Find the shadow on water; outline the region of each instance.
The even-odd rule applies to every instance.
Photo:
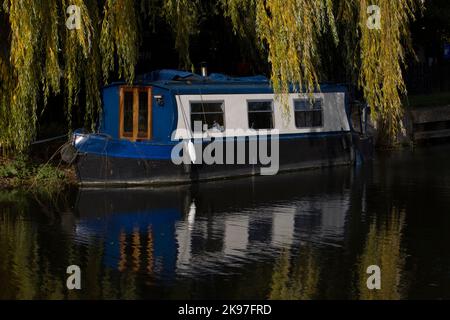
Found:
[[[165,299],[206,298],[267,299],[371,299],[450,298],[450,280],[447,276],[450,256],[445,244],[448,240],[450,197],[450,147],[440,147],[409,151],[401,151],[378,157],[374,163],[360,168],[337,168],[286,174],[273,177],[262,177],[151,189],[82,189],[67,193],[64,198],[50,201],[20,191],[0,192],[0,299]],[[82,271],[82,291],[68,291],[66,287],[66,267],[73,264],[80,266]],[[382,289],[375,291],[367,290],[367,268],[371,265],[379,265],[382,273]]]

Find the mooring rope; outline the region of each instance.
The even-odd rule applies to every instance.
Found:
[[[67,138],[68,137],[66,133],[65,135],[63,135],[51,138],[50,138],[36,141],[30,144],[33,145],[41,144],[54,141],[59,140],[63,138]]]

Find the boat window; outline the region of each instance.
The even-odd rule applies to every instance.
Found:
[[[122,87],[120,95],[120,137],[134,141],[151,139],[151,88],[139,87],[140,88],[126,87]]]
[[[225,130],[224,121],[224,102],[191,102],[191,125],[193,130],[197,128],[195,124],[197,122],[202,122],[201,128],[207,124],[208,130],[223,131]]]
[[[248,112],[249,128],[254,130],[265,129],[274,129],[273,112],[273,103],[270,99],[266,101],[248,101]]]
[[[123,113],[124,117],[123,130],[123,135],[127,137],[132,137],[133,135],[133,101],[134,97],[133,96],[133,92],[128,91],[124,93],[124,102]]]
[[[323,99],[318,99],[311,101],[308,99],[302,99],[300,100],[294,100],[295,116],[295,123],[297,128],[306,128],[323,127]]]
[[[148,100],[149,102],[148,92],[143,91],[139,91],[139,101],[138,122],[138,137],[141,138],[146,138],[148,134]]]

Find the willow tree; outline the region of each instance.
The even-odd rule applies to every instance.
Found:
[[[188,69],[192,66],[190,48],[191,38],[200,32],[200,19],[220,12],[231,21],[235,34],[247,34],[270,64],[272,84],[280,99],[286,103],[286,94],[292,85],[299,91],[316,91],[321,78],[321,42],[325,36],[332,36],[337,52],[343,52],[348,72],[360,87],[368,103],[372,107],[374,119],[388,138],[395,138],[401,126],[401,95],[406,92],[402,72],[409,36],[409,23],[420,0],[249,0],[215,0],[214,13],[210,13],[211,4],[198,0],[29,0],[4,0],[0,10],[0,150],[24,151],[35,138],[40,115],[44,111],[49,96],[64,95],[67,118],[70,126],[73,107],[82,107],[86,127],[93,129],[100,115],[100,88],[113,75],[132,83],[135,77],[135,66],[138,60],[141,28],[148,27],[140,21],[147,16],[163,17],[173,32],[175,47],[180,53],[180,66]],[[375,5],[379,10],[380,28],[368,28],[368,21],[372,19],[368,10]],[[67,27],[68,18],[80,15],[75,29]]]
[[[2,28],[0,39],[5,50],[0,50],[0,152],[25,151],[36,136],[39,115],[45,110],[49,96],[64,94],[67,119],[70,125],[73,106],[80,107],[82,98],[85,123],[86,127],[93,129],[100,115],[100,90],[102,83],[107,82],[111,71],[117,70],[119,76],[129,82],[133,81],[138,52],[137,25],[136,21],[135,4],[134,0],[43,0],[39,1],[29,0],[18,1],[5,0],[0,10],[0,24]],[[80,92],[85,94],[80,98]]]
[[[395,1],[383,0],[378,0],[381,20],[380,30],[375,30],[368,27],[367,22],[367,17],[362,13],[366,12],[370,3],[366,0],[357,0],[360,6],[359,25],[361,30],[360,51],[361,66],[359,72],[359,83],[364,92],[365,99],[374,110],[374,121],[379,124],[378,132],[384,134],[384,139],[395,139],[402,123],[402,108],[401,95],[407,93],[402,74],[402,67],[405,62],[405,51],[410,48],[409,20],[414,16],[415,0],[399,0]]]
[[[139,34],[139,27],[145,27],[141,20],[156,15],[166,18],[168,24],[174,31],[176,48],[180,53],[180,65],[187,68],[191,66],[189,55],[189,37],[197,32],[197,1],[181,0],[142,0],[137,2],[133,0],[25,0],[21,1],[3,0],[0,11],[0,152],[16,151],[23,152],[35,138],[40,115],[45,109],[49,97],[60,94],[64,96],[67,118],[70,128],[72,120],[73,108],[82,106],[86,127],[94,130],[101,113],[100,87],[113,75],[132,83],[135,77],[135,66],[138,60],[140,39]]]
[[[423,2],[419,0],[402,0],[396,1],[383,0],[221,0],[226,16],[230,17],[236,30],[242,30],[242,13],[251,8],[255,9],[256,31],[261,44],[267,47],[268,59],[272,68],[271,80],[275,91],[283,102],[291,84],[299,90],[311,91],[319,89],[321,59],[319,46],[324,34],[331,34],[336,45],[336,50],[344,53],[343,57],[350,75],[363,91],[365,99],[372,109],[373,119],[384,139],[395,140],[401,127],[402,110],[401,97],[406,91],[402,71],[405,60],[405,53],[409,46],[410,33],[409,24],[415,12]]]

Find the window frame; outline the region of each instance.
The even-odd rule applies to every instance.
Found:
[[[307,98],[294,98],[293,101],[294,120],[294,124],[297,129],[312,129],[323,128],[324,126],[324,108],[323,110],[324,103],[324,99],[322,98],[317,98],[312,101],[313,104],[319,101],[320,101],[320,109],[314,109],[314,104],[310,110],[296,110],[296,102],[301,101],[305,101],[309,104],[312,102]],[[301,127],[297,126],[297,121],[296,116],[297,112],[308,113],[312,113],[314,117],[314,112],[320,111],[321,117],[321,124],[317,126],[307,126]]]
[[[153,134],[152,133],[153,130],[152,125],[152,87],[144,87],[122,86],[120,89],[119,116],[119,138],[128,140],[134,142],[142,140],[148,140],[152,139]],[[131,135],[127,132],[124,131],[124,113],[125,93],[132,92],[133,94],[133,131]],[[147,94],[148,98],[147,107],[147,132],[139,131],[139,94],[143,92]]]
[[[191,130],[194,134],[194,124],[192,121],[192,114],[199,114],[203,115],[210,114],[222,114],[224,132],[226,129],[226,117],[225,115],[226,111],[225,104],[225,100],[210,100],[206,101],[198,100],[189,100],[189,119]],[[222,112],[192,112],[192,104],[217,104],[219,103],[221,104]],[[208,127],[208,131],[211,130]],[[202,126],[202,130],[203,132],[203,128]]]
[[[260,131],[261,130],[274,130],[276,127],[275,119],[274,104],[274,100],[272,99],[266,98],[268,99],[248,99],[246,100],[247,110],[247,125],[250,130]],[[268,128],[254,129],[250,127],[250,119],[249,114],[252,113],[270,113],[272,118],[272,128]],[[271,111],[250,111],[249,108],[249,104],[256,102],[270,102],[271,107]]]

